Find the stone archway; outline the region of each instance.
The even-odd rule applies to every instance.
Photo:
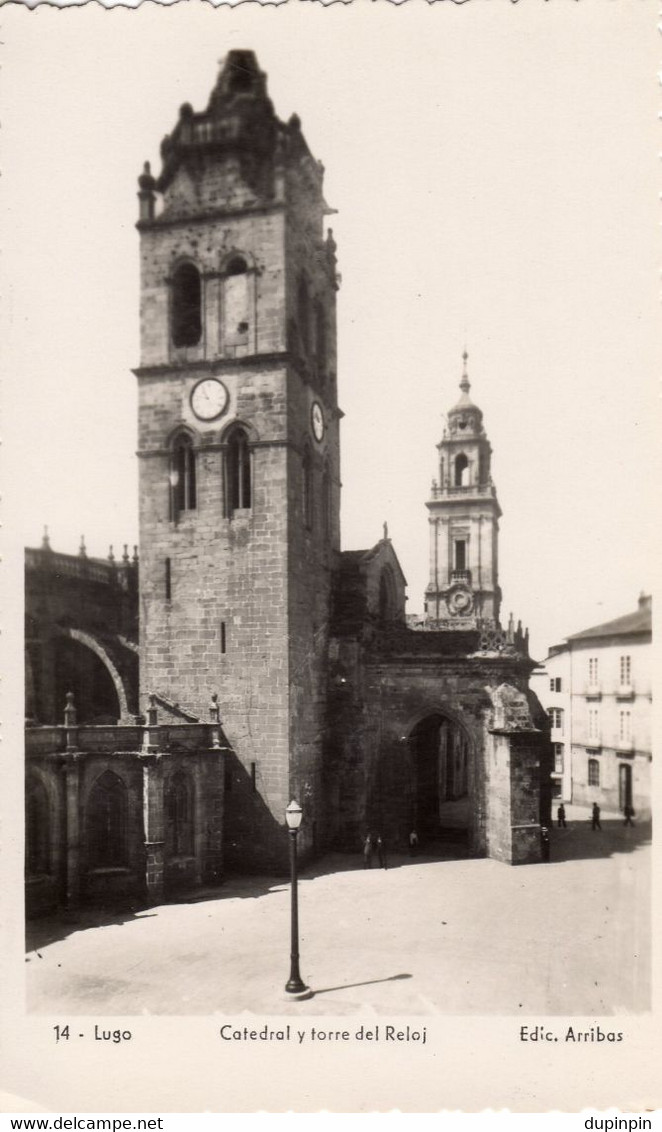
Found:
[[[441,711],[434,711],[419,720],[411,730],[408,740],[410,757],[412,825],[423,842],[450,840],[466,841],[471,825],[470,772],[470,743],[464,728],[455,720]]]
[[[118,711],[114,709],[107,713],[125,720],[129,718],[126,690],[121,676],[113,661],[104,647],[98,640],[88,633],[76,628],[66,628],[61,630],[61,639],[72,641],[95,654],[105,676],[108,687],[102,690],[104,694],[100,696],[92,696],[92,703],[99,697],[103,702],[104,710],[112,707],[113,694],[109,694],[111,688],[117,701]],[[59,689],[58,703],[64,701],[63,694],[64,686]],[[66,690],[77,690],[68,686],[70,682],[68,674],[64,680],[67,685]],[[79,722],[86,722],[85,716],[79,713]],[[58,671],[58,683],[62,683],[62,674]],[[89,663],[85,668],[90,668]]]

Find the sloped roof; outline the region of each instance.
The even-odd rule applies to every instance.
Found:
[[[650,604],[643,604],[633,612],[572,635],[567,638],[568,642],[578,641],[582,640],[640,633],[650,633],[652,628],[652,612]]]

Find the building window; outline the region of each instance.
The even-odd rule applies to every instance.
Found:
[[[552,729],[563,731],[563,718],[564,714],[563,709],[557,708],[548,708],[548,715]]]
[[[332,506],[331,495],[331,480],[329,474],[328,469],[324,469],[322,484],[322,528],[324,535],[327,539],[331,537],[332,532],[331,523]]]
[[[304,355],[308,354],[310,350],[310,308],[308,286],[305,276],[302,275],[299,280],[297,291],[297,318],[301,350]]]
[[[596,786],[596,787],[600,785],[600,768],[598,760],[592,758],[588,760],[588,786]]]
[[[312,467],[310,453],[306,451],[303,458],[302,465],[302,504],[304,523],[307,529],[312,529],[313,523],[313,501],[312,478]]]
[[[181,512],[196,509],[197,504],[196,455],[191,437],[185,432],[176,437],[172,445],[171,453],[170,472],[171,498],[171,518],[176,520]]]
[[[559,743],[553,744],[554,760],[554,773],[559,774],[563,774],[564,764],[564,745]]]
[[[629,742],[631,739],[631,715],[630,711],[620,711],[619,726],[619,740],[622,742]]]
[[[232,430],[227,442],[226,459],[226,487],[227,493],[226,511],[229,517],[237,510],[249,509],[251,505],[251,470],[250,453],[246,431],[239,427]]]
[[[30,775],[26,792],[25,862],[27,876],[48,875],[51,871],[50,828],[50,809],[47,791],[42,781],[35,776]]]
[[[620,682],[621,686],[626,686],[630,684],[631,680],[631,657],[628,655],[620,657]]]
[[[173,345],[178,348],[197,345],[201,339],[202,329],[201,298],[202,294],[200,273],[192,263],[183,263],[174,273],[172,284],[172,337]]]
[[[597,685],[598,681],[598,658],[589,658],[589,685]]]
[[[223,283],[223,323],[224,347],[236,347],[248,345],[251,319],[249,285],[250,278],[245,260],[237,255],[228,265]]]
[[[463,452],[456,457],[454,465],[454,480],[455,486],[466,486],[468,483],[468,476],[469,462],[467,457]]]
[[[326,324],[324,307],[320,301],[315,304],[315,351],[318,374],[319,378],[325,375],[327,346],[326,339]]]
[[[466,550],[466,540],[456,540],[454,544],[455,556],[455,565],[454,567],[456,571],[465,571],[467,568],[466,563],[467,559]]]
[[[550,691],[560,693],[562,690],[562,680],[559,676],[555,678],[550,678]]]
[[[588,713],[589,735],[589,740],[596,741],[600,738],[599,722],[599,713],[597,709],[589,709]]]
[[[168,782],[166,794],[166,840],[168,855],[173,856],[191,856],[194,852],[193,790],[190,776],[182,772],[176,772]]]
[[[105,771],[97,780],[91,790],[88,803],[87,828],[90,865],[94,868],[125,867],[128,863],[127,820],[128,804],[126,786],[120,778],[110,771]]]

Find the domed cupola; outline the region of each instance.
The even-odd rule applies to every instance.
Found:
[[[460,438],[464,435],[478,435],[483,432],[482,411],[474,404],[469,395],[470,387],[467,371],[468,354],[466,349],[463,354],[463,371],[460,386],[462,393],[461,397],[448,413],[448,431],[455,437]]]

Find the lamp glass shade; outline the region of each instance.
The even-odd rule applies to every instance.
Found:
[[[301,806],[293,799],[288,806],[285,812],[285,816],[287,825],[290,830],[298,830],[301,824],[303,812]]]

